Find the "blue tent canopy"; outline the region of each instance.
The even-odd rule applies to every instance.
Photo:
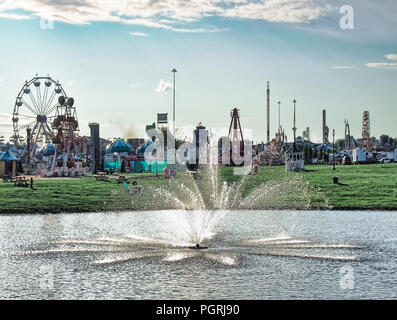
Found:
[[[105,151],[107,154],[112,153],[117,153],[128,152],[128,153],[133,151],[133,147],[128,143],[120,139],[108,145]]]
[[[43,147],[40,151],[41,152],[43,156],[50,156],[55,154],[56,148],[55,146],[51,144],[47,144],[47,145]]]
[[[137,149],[137,154],[140,155],[144,155],[146,150],[149,146],[153,144],[153,142],[149,141],[147,141],[147,142],[142,145],[142,146]]]
[[[318,150],[333,150],[333,148],[326,144],[321,144],[315,148]]]
[[[7,150],[7,151],[3,153],[0,157],[0,161],[18,161],[19,159],[14,156],[10,150]]]

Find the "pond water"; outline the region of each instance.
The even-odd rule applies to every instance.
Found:
[[[0,215],[0,299],[393,299],[397,299],[397,212],[332,211],[223,211],[221,219],[202,234],[201,244],[209,249],[197,250],[188,248],[195,245],[188,226],[200,212],[156,211],[148,212],[100,213],[43,215]]]

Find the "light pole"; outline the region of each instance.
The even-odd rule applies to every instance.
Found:
[[[335,165],[335,130],[334,128],[332,133],[333,135],[333,170],[336,170]]]
[[[281,130],[280,126],[281,128],[280,115],[280,107],[281,103],[279,100],[278,105],[278,129],[279,135]]]
[[[175,122],[176,124],[175,106],[175,98],[176,80],[176,74],[177,70],[175,68],[172,70],[173,76],[173,131],[174,147],[174,164],[176,164],[176,139],[175,135],[176,127]]]
[[[176,81],[175,77],[177,70],[175,68],[172,70],[173,76],[173,131],[174,143],[176,142],[175,131],[175,123],[176,119],[175,112],[175,81]]]
[[[295,152],[296,146],[296,129],[297,131],[296,124],[296,102],[297,102],[294,98],[293,102],[294,106],[293,123],[294,123],[293,132],[294,141],[293,146]]]

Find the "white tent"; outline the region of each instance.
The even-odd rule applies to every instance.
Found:
[[[357,148],[353,150],[353,154],[352,159],[353,157],[353,163],[358,163],[367,161],[367,156],[365,150]]]

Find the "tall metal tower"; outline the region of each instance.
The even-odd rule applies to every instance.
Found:
[[[294,105],[294,110],[293,121],[294,125],[292,129],[293,130],[294,144],[295,146],[296,142],[296,129],[297,131],[296,124],[296,102],[298,102],[294,99],[293,101]]]
[[[270,83],[271,82],[267,81],[267,143],[271,142],[270,141]]]
[[[364,148],[368,151],[372,150],[370,134],[370,120],[369,111],[364,111],[363,116],[362,135],[362,140],[363,138],[362,144],[363,148]]]
[[[351,139],[350,126],[347,119],[346,118],[344,122],[345,124],[345,149],[348,150],[352,150]]]
[[[325,108],[322,112],[322,120],[323,138],[323,143],[324,145],[328,145],[329,141],[328,136],[329,138],[329,129],[327,125],[326,124],[326,112]]]
[[[176,144],[176,140],[175,133],[176,135],[175,128],[176,119],[175,112],[175,88],[176,86],[175,75],[177,72],[178,71],[174,68],[171,72],[173,73],[173,138]]]
[[[281,103],[279,100],[278,105],[278,132],[280,135],[281,127],[280,112],[281,107]]]
[[[244,140],[240,122],[240,118],[239,111],[236,107],[230,112],[231,118],[231,123],[230,123],[228,136],[230,140],[234,143],[238,143],[238,142],[242,143],[243,146],[244,144]]]
[[[231,156],[230,163],[233,165],[243,165],[243,163],[239,164],[235,164],[234,161],[234,155],[242,157],[244,157],[244,141],[243,134],[240,122],[240,116],[239,111],[236,107],[230,113],[231,117],[231,121],[229,129],[228,137],[231,144]]]
[[[310,127],[306,127],[306,130],[303,131],[302,137],[304,141],[310,141]]]
[[[91,154],[93,161],[92,172],[95,173],[101,170],[101,158],[100,141],[100,137],[99,124],[97,123],[89,123],[90,130],[91,134]]]

